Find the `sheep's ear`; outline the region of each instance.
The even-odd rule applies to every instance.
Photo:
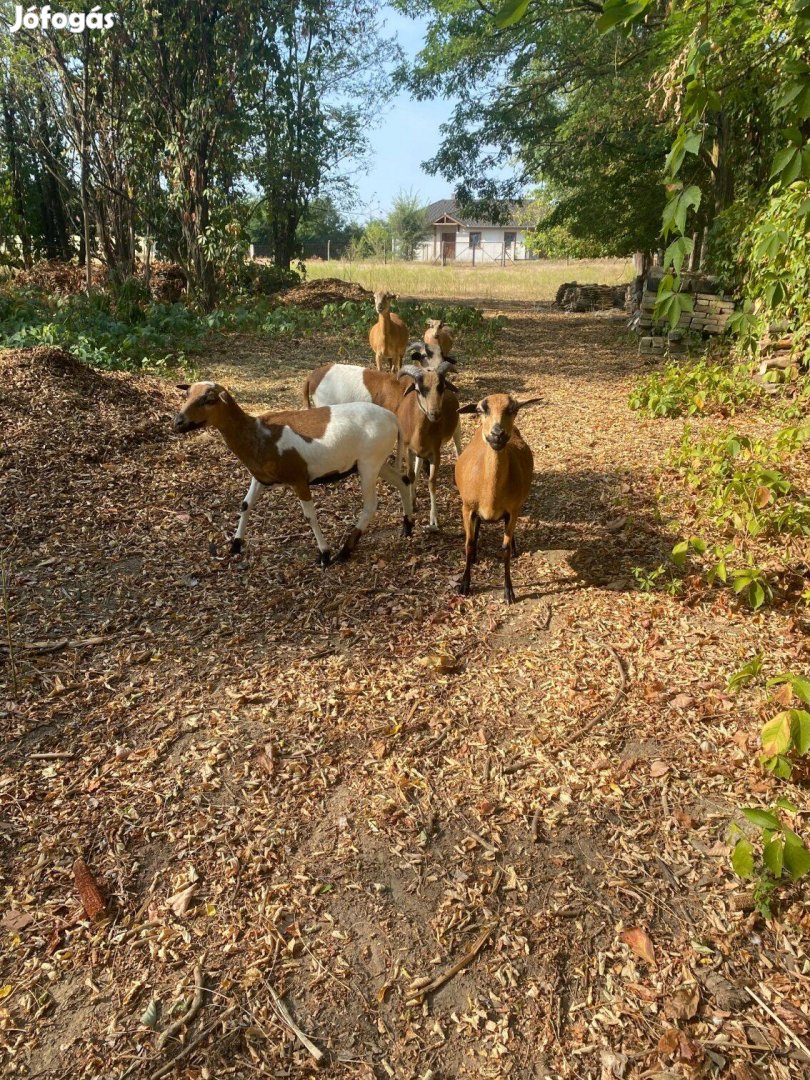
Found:
[[[217,395],[220,401],[226,404],[230,404],[233,400],[233,399],[229,392],[224,390]]]
[[[190,389],[190,384],[176,384],[176,389],[181,391],[186,392]]]
[[[534,398],[521,402],[517,403],[517,408],[518,410],[526,408],[535,405],[541,405],[546,404],[546,400],[539,398]]]
[[[459,407],[458,412],[460,414],[471,414],[476,413],[478,408],[477,403],[473,403],[463,406]]]
[[[445,389],[449,390],[457,395],[459,393],[458,389],[454,384],[447,380],[445,380]]]
[[[404,392],[403,397],[408,395],[408,394],[412,393],[417,389],[417,385],[415,381],[412,381],[407,387]]]

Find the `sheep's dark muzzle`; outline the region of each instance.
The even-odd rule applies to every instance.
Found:
[[[181,413],[179,413],[174,416],[173,425],[175,432],[180,433],[184,433],[204,427],[205,425],[204,421],[193,421]]]

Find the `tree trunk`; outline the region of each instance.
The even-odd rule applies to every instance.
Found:
[[[9,162],[16,227],[20,239],[23,263],[29,269],[33,262],[32,246],[25,213],[25,194],[23,190],[21,170],[18,151],[18,141],[14,110],[5,86],[2,92],[2,106],[6,144]]]
[[[50,134],[45,102],[41,93],[38,98],[38,141],[42,148],[38,155],[40,162],[40,182],[42,187],[46,213],[49,220],[55,254],[52,256],[68,261],[73,253],[64,198],[60,185],[54,173],[57,167],[57,156],[54,152]]]
[[[89,69],[89,56],[90,50],[89,31],[86,27],[84,31],[83,84],[83,99],[81,129],[81,195],[83,226],[83,239],[85,259],[85,276],[86,290],[89,294],[92,289],[92,263],[90,239],[90,214],[88,186],[89,182],[89,120],[90,102]]]

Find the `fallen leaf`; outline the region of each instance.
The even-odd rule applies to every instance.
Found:
[[[34,920],[32,916],[26,912],[12,909],[2,918],[2,926],[9,931],[21,931],[30,925]]]
[[[194,896],[199,887],[198,882],[192,882],[167,900],[167,905],[177,917],[183,917],[187,912]]]
[[[651,763],[650,774],[652,778],[661,778],[669,772],[669,766],[663,761],[658,760]]]
[[[602,1050],[600,1055],[601,1069],[601,1080],[621,1080],[625,1075],[628,1064],[628,1059],[626,1055],[622,1054],[617,1054],[610,1050]]]
[[[84,859],[78,857],[73,864],[74,881],[83,907],[88,918],[94,919],[106,911],[106,903],[99,888]]]
[[[721,1010],[728,1012],[736,1012],[748,1007],[750,1000],[744,990],[734,985],[730,981],[720,974],[715,972],[711,972],[702,980],[709,993],[714,999]]]
[[[683,710],[691,706],[694,699],[688,694],[684,693],[680,693],[671,700],[672,706],[677,709]]]
[[[161,1011],[161,1002],[157,999],[151,999],[140,1018],[140,1023],[146,1027],[154,1030],[157,1026]]]
[[[772,696],[772,701],[788,709],[793,701],[793,691],[791,685],[787,682],[780,685]]]
[[[695,983],[678,988],[664,1007],[664,1012],[667,1017],[674,1020],[691,1020],[696,1016],[700,1002],[700,995],[699,988]]]
[[[652,966],[656,967],[656,962],[654,950],[652,942],[647,933],[641,928],[631,928],[621,932],[620,939],[623,943],[627,944],[636,955]]]
[[[673,815],[677,823],[684,829],[693,829],[696,824],[696,820],[688,813],[680,810],[676,810]]]

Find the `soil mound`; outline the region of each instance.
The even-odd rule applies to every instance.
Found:
[[[48,294],[63,297],[77,295],[85,290],[85,273],[83,268],[73,263],[56,260],[37,262],[30,270],[18,270],[14,276],[14,286],[21,288],[35,288]],[[167,304],[179,302],[187,292],[187,276],[182,267],[175,263],[156,260],[152,262],[150,270],[150,294],[154,301]],[[105,288],[108,280],[106,267],[93,266],[93,287]],[[144,265],[139,263],[136,267],[136,278],[142,281],[144,276]]]
[[[294,305],[308,309],[318,309],[327,304],[350,302],[361,303],[370,301],[373,294],[356,283],[346,281],[336,278],[325,278],[299,284],[285,291],[278,297],[279,303],[286,305]]]
[[[75,264],[58,260],[36,262],[30,269],[17,271],[14,276],[14,285],[20,288],[36,288],[49,294],[63,297],[75,295],[85,290],[85,272],[83,268]],[[101,284],[106,278],[106,272],[93,267],[93,279],[95,284]]]
[[[169,417],[177,403],[167,384],[156,378],[125,373],[100,373],[88,367],[60,348],[42,346],[28,349],[0,350],[0,385],[4,386],[0,402],[0,471],[10,473],[56,468],[59,472],[72,469],[77,461],[104,462],[116,456],[123,448],[162,439],[169,433]]]

